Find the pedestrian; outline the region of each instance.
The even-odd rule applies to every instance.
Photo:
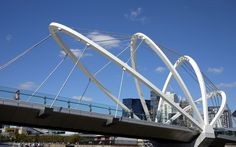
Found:
[[[15,93],[15,100],[20,100],[20,90],[17,90]]]

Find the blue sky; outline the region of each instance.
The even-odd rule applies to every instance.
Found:
[[[236,2],[233,0],[227,0],[191,1],[187,0],[175,1],[127,1],[123,0],[119,1],[110,1],[106,0],[98,1],[78,1],[74,0],[68,1],[64,0],[56,1],[2,0],[0,3],[0,16],[1,20],[0,29],[0,64],[3,64],[49,34],[48,25],[52,22],[58,22],[74,28],[86,28],[95,31],[90,31],[87,33],[98,33],[104,37],[100,30],[104,31],[122,33],[131,35],[137,32],[142,32],[151,38],[156,42],[183,54],[187,54],[195,59],[204,73],[217,85],[226,92],[229,104],[231,108],[236,109],[236,81],[235,76],[236,72],[234,63],[236,63],[235,54],[236,40],[235,42],[236,26]],[[55,42],[51,39],[15,64],[0,72],[0,85],[11,87],[22,88],[33,90],[41,83],[43,79],[49,72],[61,59],[60,49]],[[151,52],[140,51],[139,61],[141,70],[140,72],[156,82],[153,82],[161,89],[165,78],[169,71],[164,66],[159,60],[153,65],[151,59],[147,60]],[[66,86],[61,95],[72,97],[80,96],[88,79],[77,69]],[[67,60],[63,68],[58,71],[52,79],[50,79],[48,85],[43,87],[39,92],[52,93],[56,93],[72,66],[70,60]],[[103,75],[99,76],[101,81],[104,81],[115,95],[118,95],[119,81],[121,73],[115,72],[119,70],[114,64],[110,69],[104,70]],[[91,85],[90,90],[86,96],[90,101],[110,104],[112,102],[102,94],[94,85]],[[98,58],[90,49],[83,59],[88,68],[94,71],[108,61],[101,58],[98,60],[102,63],[93,69]],[[129,84],[131,77],[127,73],[124,85],[122,97],[134,97],[138,95],[134,93],[134,85]],[[122,47],[118,50],[114,49],[109,49],[112,53],[116,54],[128,44],[119,42],[117,43]],[[189,85],[193,89],[193,93],[198,93],[194,86]],[[76,44],[71,43],[72,48],[76,49]]]

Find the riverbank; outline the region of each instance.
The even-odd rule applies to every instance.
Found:
[[[36,143],[0,143],[0,147],[138,147],[138,145],[94,145],[90,144],[86,145],[74,145],[58,144],[56,143],[52,144],[48,143],[44,144]]]

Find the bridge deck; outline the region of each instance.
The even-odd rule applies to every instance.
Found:
[[[228,143],[230,146],[231,142],[233,145],[236,145],[236,137],[235,136],[223,135],[219,135],[221,134],[215,136],[217,137],[212,141],[211,146],[214,146],[212,147],[217,146],[223,146],[221,147],[226,146],[224,145]]]
[[[119,136],[140,138],[155,139],[174,140],[172,141],[188,142],[192,141],[200,133],[198,132],[184,127],[168,125],[165,125],[157,123],[120,117],[121,118],[115,118],[111,115],[99,114],[100,113],[88,112],[84,111],[58,107],[54,107],[53,109],[48,108],[43,105],[14,100],[0,99],[0,123],[6,124],[27,126],[43,128],[63,130],[70,131],[83,132],[112,135]]]

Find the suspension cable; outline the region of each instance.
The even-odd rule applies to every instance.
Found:
[[[101,42],[106,42],[117,41],[126,41],[130,39],[130,37],[125,37],[127,38],[119,38],[109,39],[97,40],[93,40],[93,41],[98,43]],[[112,42],[112,43],[113,43],[114,42]]]
[[[100,33],[105,34],[107,34],[113,36],[123,36],[124,38],[124,36],[132,38],[131,37],[129,34],[119,33],[114,32],[104,31],[96,29],[92,29],[82,28],[74,28],[73,26],[73,29],[78,31],[79,29],[80,33],[82,31],[88,34],[96,35],[100,35]],[[93,33],[93,32],[97,32],[98,33]]]
[[[51,109],[52,107],[60,94],[63,89],[67,83],[75,68],[79,62],[83,55],[85,51],[88,47],[89,45],[86,44],[86,46],[83,50],[80,56],[76,62],[71,70],[68,75],[61,87],[54,99],[50,107]]]
[[[218,91],[219,90],[217,86],[202,72],[201,72],[204,78],[205,84],[208,92],[214,91]],[[159,44],[157,45],[159,46],[163,49],[168,51],[173,55],[178,58],[183,55],[179,53],[172,49],[168,48],[165,47]],[[199,82],[196,79],[195,74],[189,66],[185,66],[189,69],[190,69],[190,73],[185,67],[183,67],[186,72],[195,80],[193,81]],[[220,96],[214,96],[214,98],[211,98],[211,101],[213,105],[220,106],[219,97]],[[226,104],[227,109],[229,109],[229,107],[227,103]],[[185,62],[184,64],[186,65]]]
[[[207,90],[210,91],[214,91],[218,90],[218,89],[206,75],[202,72],[202,74],[206,83],[205,82]],[[181,66],[185,71],[186,72],[193,78],[195,82],[198,82],[196,76],[195,78],[195,73],[191,70],[193,69],[189,67],[187,63],[186,65],[185,61],[183,65],[185,66]],[[168,51],[173,55],[176,57],[178,57],[182,56],[181,54],[172,49],[167,48],[159,44],[157,45],[161,46],[161,48]],[[211,101],[213,105],[218,106],[219,106],[219,97],[215,97],[217,98],[211,98]]]
[[[100,69],[95,72],[94,75],[95,76],[99,73],[109,65],[113,62],[112,61],[108,61],[107,63],[103,65]],[[130,46],[130,44],[118,54],[115,56],[118,57],[127,50]]]
[[[0,67],[0,71],[7,67],[19,59],[25,55],[33,49],[41,44],[47,40],[53,35],[50,34],[44,38],[29,48],[14,58],[10,60],[6,63],[1,66]]]
[[[185,61],[183,64],[183,66],[181,66],[185,71],[185,72],[191,76],[192,78],[192,80],[193,78],[195,82],[198,83],[198,81],[196,77],[196,75],[193,71],[192,68],[189,67],[189,63],[188,65]],[[212,106],[216,106],[218,104],[213,103],[216,101],[214,100],[216,99],[212,98],[210,99],[212,104],[214,105]],[[210,84],[209,86],[206,82],[205,84],[208,91],[211,90]]]
[[[219,91],[218,87],[214,85],[214,83],[203,73],[202,73],[205,79],[209,82],[211,86],[214,90]],[[219,97],[217,97],[216,101],[217,99],[217,103],[219,107],[220,102],[219,101]]]
[[[85,94],[86,93],[89,86],[91,82],[91,81],[90,77],[89,80],[81,96],[79,100],[80,102],[82,100]]]
[[[118,95],[118,102],[120,99],[121,93],[123,85],[124,74],[126,69],[123,67],[122,70],[122,72],[120,84]],[[117,117],[118,105],[117,103],[116,105],[115,118]]]
[[[27,100],[27,102],[30,101],[33,96],[35,96],[35,95],[38,91],[46,82],[52,75],[60,66],[65,60],[67,56],[67,53],[64,57],[55,67],[43,81],[38,87],[31,95]]]
[[[115,48],[119,47],[115,44],[114,46],[114,40],[119,40],[119,42],[116,42],[120,44],[120,43],[124,43],[123,44],[130,41],[129,39],[122,40],[120,39],[110,39],[108,40],[103,40],[99,41],[101,40],[96,41],[92,40],[94,42],[105,48]]]

